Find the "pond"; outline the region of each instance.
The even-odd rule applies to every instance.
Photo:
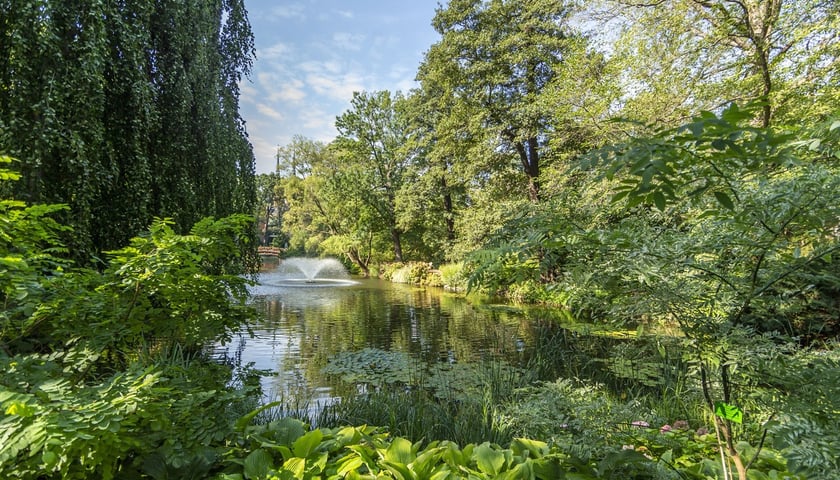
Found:
[[[259,285],[253,289],[253,303],[260,313],[260,320],[235,336],[230,344],[216,347],[218,353],[240,364],[263,370],[262,387],[267,400],[278,398],[322,406],[361,392],[367,385],[383,382],[411,383],[434,369],[469,365],[492,360],[519,369],[542,369],[534,377],[582,376],[607,375],[612,382],[627,380],[635,383],[657,378],[663,372],[645,366],[646,349],[628,344],[628,339],[588,332],[580,325],[569,325],[568,317],[547,309],[520,309],[505,305],[477,304],[438,288],[402,285],[376,279],[347,278],[314,283],[278,281],[277,272],[263,272]],[[627,353],[622,354],[622,365],[612,361],[612,351],[618,349],[639,351],[640,363],[627,365]]]

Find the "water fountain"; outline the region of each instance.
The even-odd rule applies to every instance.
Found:
[[[351,279],[343,264],[335,258],[321,258],[294,257],[281,260],[276,269],[261,274],[259,280],[259,287],[323,287],[351,285],[357,283]]]

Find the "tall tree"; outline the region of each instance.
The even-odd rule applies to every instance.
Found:
[[[434,28],[442,35],[442,39],[430,48],[421,67],[419,79],[427,90],[434,90],[429,84],[436,84],[453,91],[461,104],[459,109],[470,113],[470,119],[460,128],[470,129],[472,135],[481,133],[493,151],[511,154],[517,159],[527,179],[527,198],[536,203],[540,197],[539,178],[551,131],[550,112],[543,100],[547,87],[555,77],[559,66],[565,61],[571,46],[576,40],[567,25],[572,10],[561,0],[533,0],[521,1],[499,0],[453,0],[445,7],[439,7],[433,21]]]
[[[460,170],[467,163],[458,161],[467,157],[472,144],[468,138],[459,134],[459,129],[446,128],[443,123],[458,117],[451,115],[452,92],[441,88],[435,90],[415,89],[397,106],[408,121],[408,130],[401,154],[411,161],[406,173],[406,179],[397,198],[398,222],[408,235],[408,246],[413,249],[414,256],[436,262],[443,262],[457,237],[456,220],[466,203],[467,179],[471,177]]]
[[[403,185],[409,162],[401,147],[407,141],[407,124],[395,106],[395,102],[402,101],[402,95],[393,96],[387,91],[354,93],[350,108],[336,119],[336,127],[339,133],[334,145],[340,158],[346,165],[344,170],[352,173],[354,180],[348,184],[348,194],[356,196],[369,207],[376,217],[372,219],[377,224],[373,229],[381,229],[389,232],[393,247],[393,253],[395,261],[403,261],[402,240],[403,230],[398,223],[396,201],[398,193]]]

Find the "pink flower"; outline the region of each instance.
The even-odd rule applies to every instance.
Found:
[[[690,427],[689,426],[688,422],[684,420],[678,420],[673,423],[673,428],[681,430],[686,430]]]
[[[703,427],[701,427],[697,429],[696,434],[699,436],[705,435],[709,433],[707,428]]]
[[[647,422],[640,420],[637,421],[634,421],[630,424],[633,426],[641,428],[651,426]]]
[[[666,424],[660,428],[660,432],[663,433],[667,432],[672,430],[672,427],[670,425]]]

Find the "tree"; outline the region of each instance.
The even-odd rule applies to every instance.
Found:
[[[594,236],[600,243],[600,252],[611,250],[615,253],[596,259],[601,270],[590,278],[596,285],[610,285],[614,293],[611,309],[630,317],[648,315],[676,321],[684,334],[700,376],[699,385],[720,437],[721,456],[731,460],[740,479],[746,479],[750,462],[736,446],[744,405],[748,400],[768,359],[788,349],[798,349],[790,338],[806,344],[838,332],[838,304],[833,300],[840,285],[840,270],[835,259],[840,248],[836,231],[840,185],[840,176],[824,155],[822,148],[835,153],[839,121],[811,138],[811,131],[800,132],[804,140],[795,142],[792,135],[772,129],[744,126],[755,117],[755,110],[742,110],[733,104],[718,116],[706,111],[689,124],[601,150],[592,156],[617,183],[613,198],[631,208],[647,205],[665,213],[668,220],[633,224],[633,230],[621,224]]]
[[[254,159],[238,109],[238,82],[249,71],[254,52],[253,39],[242,0],[226,0],[210,4],[200,1],[143,3],[52,0],[0,1],[0,146],[0,150],[19,158],[22,181],[11,187],[18,197],[34,203],[67,203],[70,208],[62,220],[75,231],[64,240],[72,254],[86,263],[103,251],[120,247],[146,227],[154,215],[174,217],[183,233],[205,215],[221,216],[236,212],[252,212],[255,202]]]
[[[389,91],[355,93],[351,102],[351,108],[337,118],[336,127],[340,134],[333,144],[346,176],[345,193],[364,203],[369,208],[372,231],[381,230],[390,233],[394,259],[399,262],[403,260],[402,237],[403,231],[399,224],[396,203],[397,196],[404,183],[410,159],[403,155],[402,146],[407,141],[407,124],[396,108],[395,103],[404,100],[399,93],[393,98]]]
[[[484,158],[492,158],[494,152],[515,157],[527,179],[527,196],[533,203],[540,199],[540,174],[552,128],[550,111],[543,99],[548,86],[555,79],[559,65],[566,61],[574,43],[578,41],[567,26],[571,10],[562,0],[505,1],[455,0],[436,11],[433,26],[442,36],[441,40],[430,48],[417,76],[425,90],[434,91],[440,88],[453,92],[457,102],[449,104],[470,116],[457,130],[470,130],[469,136],[478,136],[491,153]]]
[[[258,198],[256,216],[260,228],[261,238],[261,245],[271,245],[273,237],[276,237],[281,227],[281,222],[284,206],[283,197],[277,194],[282,194],[282,189],[278,188],[279,176],[273,172],[269,174],[261,174],[256,177],[256,185]]]

